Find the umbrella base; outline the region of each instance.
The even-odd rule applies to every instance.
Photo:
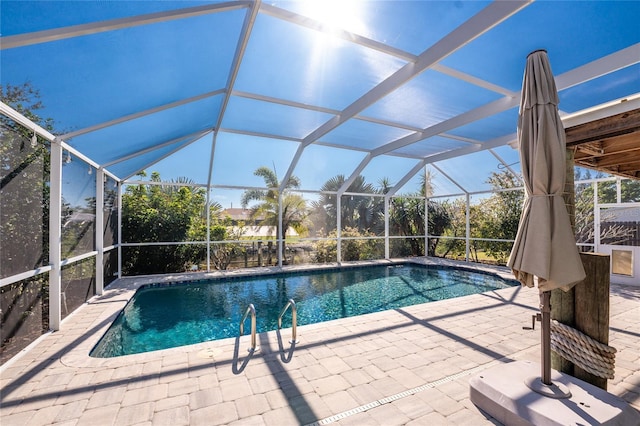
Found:
[[[495,366],[473,376],[470,380],[470,399],[479,408],[505,425],[565,425],[572,424],[635,425],[640,424],[640,413],[623,400],[597,387],[569,375],[552,370],[551,378],[554,385],[563,385],[571,395],[567,398],[547,397],[530,389],[525,382],[528,378],[539,376],[541,364],[524,361],[517,361]]]
[[[536,392],[546,397],[558,399],[571,398],[571,393],[567,387],[561,383],[551,382],[551,385],[546,385],[539,376],[532,376],[525,379],[525,383],[527,387]]]

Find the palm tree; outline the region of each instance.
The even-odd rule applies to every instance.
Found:
[[[259,202],[250,208],[250,214],[253,219],[261,218],[260,225],[276,227],[276,237],[280,236],[279,219],[279,194],[278,189],[280,185],[276,171],[264,166],[257,168],[253,175],[263,177],[267,190],[254,189],[247,190],[242,194],[241,203],[243,208],[247,208],[251,201]],[[282,196],[282,240],[283,254],[285,249],[286,232],[291,228],[300,234],[305,232],[307,228],[307,211],[306,202],[302,196],[289,192],[293,189],[299,188],[300,182],[298,178],[292,175],[285,186]]]
[[[371,208],[371,198],[364,196],[346,196],[342,198],[341,207],[342,228],[352,227],[361,230],[369,229],[374,221],[373,212]],[[312,207],[317,211],[324,211],[325,222],[326,226],[326,232],[336,229],[337,219],[337,202],[335,194],[323,194],[319,201],[312,202]],[[365,178],[359,174],[351,184],[346,191],[361,194],[374,194],[376,191],[372,184],[365,182]],[[344,175],[340,174],[333,177],[324,183],[320,190],[323,192],[337,192],[342,186],[346,180]]]

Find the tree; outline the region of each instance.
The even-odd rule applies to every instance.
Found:
[[[380,258],[380,255],[383,250],[381,246],[381,240],[370,239],[376,235],[366,231],[361,231],[355,228],[347,227],[341,233],[342,237],[355,239],[342,240],[341,245],[342,261],[347,261],[368,260]],[[319,241],[315,244],[316,257],[316,261],[320,263],[335,262],[337,259],[337,232],[334,228],[329,234],[327,240]],[[365,237],[362,239],[356,239],[361,237]]]
[[[204,189],[181,184],[192,182],[184,178],[176,181],[176,185],[149,185],[141,184],[128,187],[123,195],[122,224],[123,242],[169,242],[204,241],[206,234],[206,193]],[[180,245],[128,247],[127,256],[123,256],[123,268],[127,274],[144,274],[183,271],[191,264],[196,263],[205,257],[205,246],[201,245]],[[154,171],[151,176],[151,182],[161,182],[160,175]],[[214,213],[220,209],[217,205],[208,206]],[[145,177],[147,173],[141,172],[139,176]]]
[[[343,228],[356,228],[362,231],[370,229],[374,226],[375,216],[372,206],[371,197],[367,197],[355,195],[346,195],[341,200],[341,222]],[[336,229],[337,223],[337,194],[328,194],[325,192],[336,192],[342,187],[346,180],[344,175],[340,174],[331,178],[324,183],[320,189],[323,193],[319,201],[314,201],[311,205],[314,212],[314,216],[324,219],[324,229],[327,234]],[[349,186],[345,192],[359,194],[373,194],[378,193],[372,184],[366,182],[364,177],[359,174]]]
[[[389,223],[390,232],[394,235],[426,235],[424,211],[425,205],[424,197],[433,195],[433,186],[431,182],[431,174],[427,172],[421,176],[421,183],[418,191],[405,197],[395,197],[391,199]],[[436,256],[436,249],[440,241],[437,236],[441,236],[451,224],[450,212],[440,203],[429,199],[428,203],[428,226],[429,234],[435,237],[429,239],[429,243],[426,252],[424,248],[424,238],[411,238],[404,242],[409,244],[409,248],[399,248],[400,254],[418,256],[424,254],[431,256]],[[390,188],[384,190],[385,186],[381,186],[385,194]]]
[[[0,279],[41,267],[49,263],[49,190],[50,160],[48,143],[28,129],[7,117],[0,115]],[[40,274],[2,287],[0,291],[0,303],[2,338],[0,354],[1,363],[13,356],[48,328],[48,274]],[[53,119],[43,118],[37,112],[43,108],[38,91],[29,83],[18,86],[7,84],[0,87],[0,100],[45,129],[54,131]]]
[[[521,180],[505,169],[501,172],[492,172],[488,180],[495,192],[488,198],[479,203],[477,211],[477,222],[473,237],[491,239],[514,240],[517,232],[524,200],[524,190],[498,191],[503,189],[518,188],[522,186]],[[513,244],[509,242],[493,241],[482,241],[479,245],[489,256],[494,258],[500,263],[506,263]]]
[[[49,215],[49,184],[50,164],[48,144],[38,137],[33,141],[33,132],[10,119],[0,114],[0,137],[2,141],[0,145],[0,244],[4,249],[0,255],[0,274],[4,277],[40,267],[48,263]],[[38,91],[32,87],[29,82],[19,86],[10,85],[0,86],[0,100],[47,130],[53,131],[53,120],[41,118],[36,112],[43,108]]]
[[[441,205],[446,212],[450,220],[448,224],[441,235],[448,237],[441,240],[442,243],[438,249],[434,248],[434,255],[444,257],[451,255],[458,257],[466,255],[466,248],[465,241],[459,238],[466,237],[466,202],[460,198],[444,201]]]
[[[215,244],[211,251],[211,261],[215,269],[220,270],[226,270],[236,254],[245,253],[245,250],[236,242],[222,242]],[[230,240],[237,241],[244,235],[245,231],[244,222],[240,221],[235,228],[232,224],[231,218],[227,216],[211,226],[210,237],[212,241],[221,241]]]
[[[522,184],[518,177],[505,170],[501,172],[491,174],[487,181],[496,192],[469,207],[470,215],[469,219],[471,232],[470,253],[475,261],[480,261],[479,252],[483,251],[501,263],[505,263],[513,243],[498,241],[482,241],[486,239],[493,239],[514,240],[517,232],[524,196],[523,190],[497,191],[502,189],[519,188]],[[455,237],[445,240],[442,256],[452,254],[456,256],[466,255],[466,244],[462,238],[466,238],[466,201],[462,199],[444,202],[443,207],[448,213],[451,221],[443,232],[447,237]]]
[[[307,211],[306,202],[302,196],[292,193],[292,189],[300,188],[300,180],[295,176],[291,176],[285,186],[282,196],[282,232],[280,232],[279,211],[279,194],[278,190],[280,185],[276,171],[263,166],[255,170],[254,175],[264,178],[267,190],[254,189],[245,191],[242,196],[241,203],[243,208],[247,208],[252,201],[258,202],[250,208],[250,217],[256,220],[260,220],[260,225],[274,227],[277,239],[282,234],[282,240],[283,254],[285,251],[286,233],[290,228],[303,235],[307,229]],[[282,263],[287,263],[285,258]]]

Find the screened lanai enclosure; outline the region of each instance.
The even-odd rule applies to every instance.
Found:
[[[637,110],[640,106],[640,2],[416,1],[210,1],[3,1],[1,5],[1,96],[0,271],[3,363],[48,329],[58,330],[65,317],[120,276],[343,262],[421,256],[436,256],[505,265],[515,236],[524,197],[516,134],[523,69],[528,52],[542,48],[548,51],[560,97],[560,113],[566,129]],[[619,162],[607,168],[582,156],[581,169],[569,165],[569,178],[575,176],[576,239],[583,251],[605,251],[618,259],[612,276],[631,284],[640,282],[640,167]],[[627,134],[628,156],[640,145],[634,126]]]

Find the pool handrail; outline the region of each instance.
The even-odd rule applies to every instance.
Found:
[[[244,334],[244,324],[246,320],[250,312],[251,314],[251,346],[247,351],[252,352],[256,350],[256,313],[255,308],[253,304],[249,304],[244,314],[240,323],[239,338]]]
[[[297,310],[295,301],[293,299],[289,299],[287,303],[282,310],[278,318],[278,330],[282,329],[282,319],[287,310],[287,309],[291,307],[292,317],[292,338],[289,343],[293,344],[298,342],[296,338],[297,334]]]

